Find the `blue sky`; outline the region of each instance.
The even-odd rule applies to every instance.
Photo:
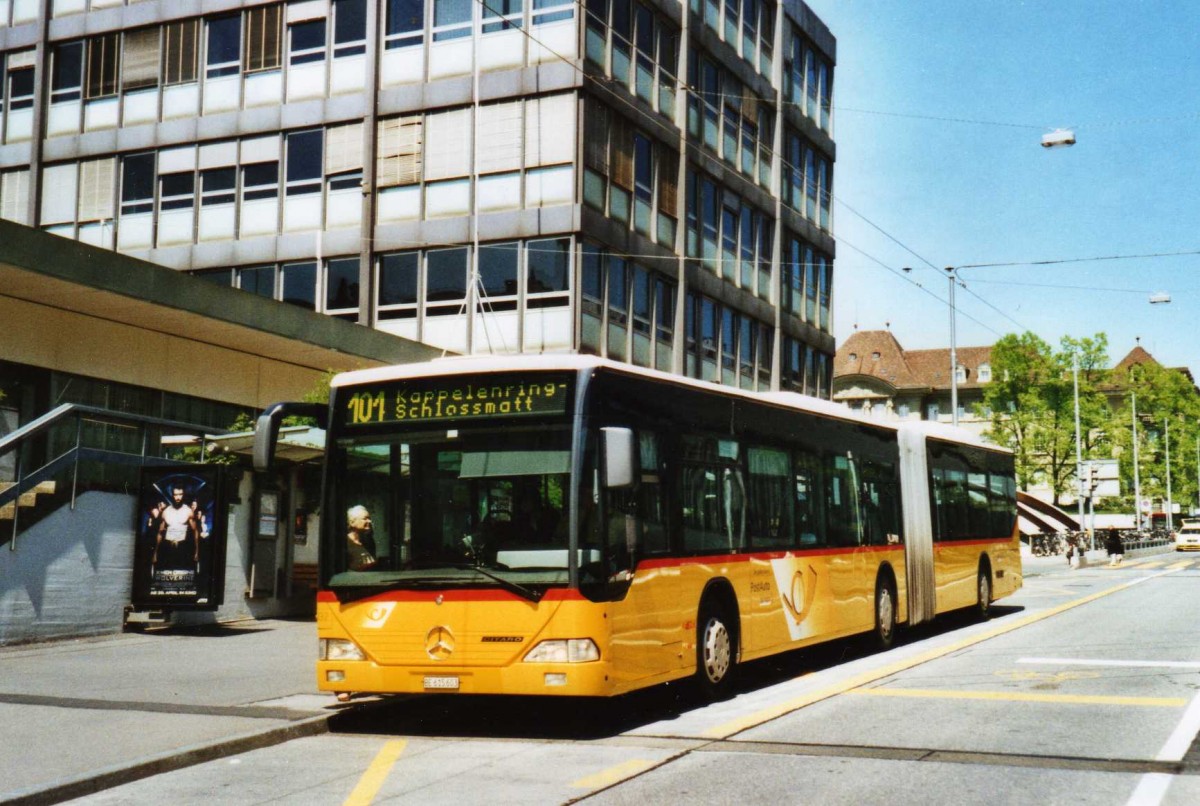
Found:
[[[906,349],[949,345],[946,266],[1200,251],[1200,2],[1036,2],[960,0],[808,0],[808,5],[829,26],[839,43],[834,88],[835,185],[834,230],[839,243],[835,279],[835,335],[840,343],[858,329],[890,328]],[[963,269],[957,298],[959,346],[989,344],[1005,333],[1029,329],[1056,346],[1061,337],[1108,333],[1110,358],[1116,362],[1135,346],[1136,337],[1162,364],[1200,369],[1200,254],[1165,257]],[[1043,149],[1040,136],[1056,127],[1073,127],[1079,142],[1069,149]],[[1154,292],[1169,292],[1171,304],[1150,305]]]

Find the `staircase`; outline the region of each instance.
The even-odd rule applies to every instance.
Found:
[[[11,528],[11,522],[17,514],[19,507],[22,514],[36,507],[39,496],[52,496],[56,489],[56,482],[51,480],[41,482],[19,493],[17,499],[0,507],[0,530],[4,529],[7,523]],[[0,495],[16,487],[15,482],[0,482]]]

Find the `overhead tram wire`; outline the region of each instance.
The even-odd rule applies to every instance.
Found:
[[[886,270],[894,274],[944,305],[949,305],[949,301],[927,288],[921,283],[906,276],[899,271],[889,266],[877,258],[845,240],[838,239],[839,245],[845,246],[857,252]],[[999,337],[1003,335],[992,327],[960,309],[959,314]]]

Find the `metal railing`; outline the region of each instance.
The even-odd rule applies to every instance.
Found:
[[[104,465],[182,465],[190,462],[165,456],[162,438],[166,433],[199,436],[199,462],[205,459],[205,439],[210,427],[142,415],[119,412],[81,404],[64,404],[23,426],[0,440],[0,460],[11,454],[13,458],[13,480],[8,488],[0,491],[0,510],[12,503],[12,525],[0,535],[0,545],[9,541],[11,550],[15,550],[21,526],[21,496],[35,491],[39,484],[55,480],[59,473],[70,471],[70,506],[74,510],[80,484],[80,464],[86,462],[98,462]],[[32,459],[36,440],[45,440],[44,460]],[[35,461],[42,461],[38,467],[29,467]]]

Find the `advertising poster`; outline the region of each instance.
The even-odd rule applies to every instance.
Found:
[[[222,603],[224,590],[225,528],[221,498],[222,488],[220,466],[186,468],[157,467],[143,469],[135,528],[136,546],[133,568],[132,604],[136,607],[214,610]]]

